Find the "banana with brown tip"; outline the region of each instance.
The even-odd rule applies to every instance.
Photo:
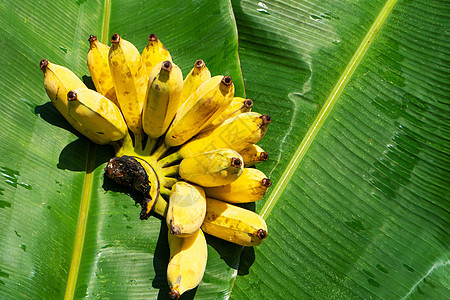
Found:
[[[207,260],[208,250],[205,237],[201,229],[199,229],[192,235],[182,238],[173,235],[169,233],[168,237],[170,252],[170,260],[167,269],[167,277],[170,289],[169,295],[173,299],[178,299],[185,291],[193,289],[199,284],[203,277],[205,271]]]
[[[268,235],[266,223],[259,215],[249,210],[218,200],[210,198],[207,198],[207,210],[204,222],[201,228],[204,232],[225,240],[244,246],[258,246]]]
[[[244,168],[244,170],[240,177],[235,181],[229,184],[215,187],[205,187],[204,190],[208,198],[213,198],[232,203],[245,203],[258,201],[264,196],[271,184],[271,182],[263,172],[254,168]]]
[[[166,218],[167,225],[169,226],[170,233],[180,237],[184,237],[192,234],[198,230],[203,222],[206,212],[206,200],[205,193],[202,188],[196,185],[181,181],[179,181],[173,186],[172,186]]]
[[[90,46],[87,57],[87,63],[89,71],[97,92],[103,95],[114,103],[119,106],[117,99],[115,90],[109,66],[108,57],[109,49],[110,47],[98,41],[96,36],[90,35],[89,42],[90,42]]]

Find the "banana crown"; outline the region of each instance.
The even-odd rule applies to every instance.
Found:
[[[181,70],[173,61],[170,53],[155,34],[149,35],[147,44],[141,54],[133,44],[115,33],[111,38],[111,46],[104,44],[94,35],[89,35],[89,49],[87,53],[87,63],[96,91],[90,89],[68,68],[51,63],[45,59],[41,60],[40,67],[44,74],[44,87],[53,104],[65,119],[78,131],[95,143],[113,145],[116,155],[105,167],[105,176],[142,194],[140,218],[147,219],[155,212],[166,219],[170,252],[167,274],[171,297],[177,300],[185,291],[195,288],[201,281],[205,270],[208,250],[203,231],[222,239],[244,246],[257,246],[267,235],[267,227],[264,220],[251,211],[232,204],[259,201],[271,185],[271,181],[262,171],[247,167],[268,159],[268,153],[255,144],[263,137],[271,120],[269,116],[250,111],[254,101],[236,96],[232,77],[221,75],[213,76],[203,60],[197,59],[184,80]]]

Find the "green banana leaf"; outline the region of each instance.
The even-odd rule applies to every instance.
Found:
[[[186,298],[228,298],[233,288],[233,298],[443,298],[449,297],[449,255],[448,104],[448,4],[440,1],[279,1],[267,2],[229,1],[107,1],[42,1],[30,3],[4,2],[0,10],[2,52],[6,65],[0,75],[1,114],[3,123],[0,132],[0,222],[1,226],[0,299],[61,299],[71,287],[75,298],[166,298],[168,289],[165,277],[168,254],[165,224],[156,218],[140,222],[134,201],[103,179],[103,164],[113,155],[112,148],[94,145],[75,133],[47,100],[38,63],[43,58],[70,68],[87,82],[89,74],[85,63],[89,34],[97,34],[105,43],[115,31],[142,49],[150,32],[157,33],[185,75],[197,58],[204,59],[213,74],[231,74],[240,96],[244,92],[237,54],[238,48],[236,26],[239,33],[239,53],[247,95],[255,101],[254,111],[271,114],[273,122],[261,144],[271,155],[270,161],[257,167],[269,174],[274,184],[265,198],[256,204],[256,210],[266,218],[270,237],[256,249],[246,247],[239,258],[241,248],[209,237],[208,269],[198,289],[188,293]],[[74,253],[80,210],[88,214],[83,251]],[[68,283],[69,272],[73,257],[81,257],[76,284]]]

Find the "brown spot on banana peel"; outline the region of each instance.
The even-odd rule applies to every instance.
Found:
[[[120,36],[116,33],[115,32],[112,36],[111,41],[111,43],[119,43],[120,41]]]
[[[261,240],[265,239],[267,236],[267,231],[266,231],[263,229],[259,229],[256,234],[257,237]]]
[[[48,61],[47,59],[43,59],[40,61],[40,65],[39,65],[41,70],[44,72],[45,72],[49,62]]]
[[[181,229],[177,226],[175,225],[171,225],[170,229],[170,233],[173,235],[179,235],[181,233]]]

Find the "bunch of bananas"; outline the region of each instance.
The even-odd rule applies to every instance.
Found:
[[[184,79],[180,68],[173,62],[170,54],[155,34],[150,34],[146,48],[140,53],[134,45],[116,34],[111,37],[111,47],[98,41],[96,37],[91,35],[87,63],[96,91],[90,89],[69,69],[44,59],[39,63],[44,75],[44,86],[49,97],[56,108],[73,127],[93,142],[99,144],[110,144],[115,148],[116,156],[110,160],[105,169],[105,174],[117,182],[131,187],[143,193],[141,219],[147,219],[153,212],[165,218],[169,229],[170,260],[167,270],[171,298],[178,299],[185,291],[195,288],[202,279],[207,259],[207,245],[204,232],[225,240],[244,246],[258,246],[267,235],[267,226],[260,216],[235,204],[257,201],[264,196],[271,182],[264,173],[250,166],[268,160],[268,154],[256,144],[264,136],[271,121],[269,116],[250,111],[253,104],[252,100],[235,97],[232,77],[219,75],[212,77],[203,60],[199,59]]]

